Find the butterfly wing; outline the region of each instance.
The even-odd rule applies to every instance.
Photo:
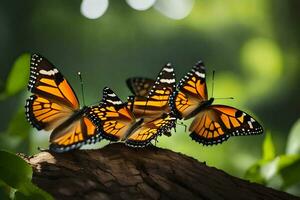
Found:
[[[60,104],[64,104],[65,106],[75,110],[79,109],[79,103],[75,93],[70,85],[64,77],[55,66],[51,63],[45,58],[37,54],[33,54],[31,57],[30,70],[30,77],[28,85],[28,90],[36,95]]]
[[[154,84],[147,95],[148,96],[137,96],[129,98],[129,103],[136,118],[144,117],[158,118],[164,113],[170,113],[170,108],[168,102],[171,95],[175,88],[175,76],[173,67],[168,62],[161,70]]]
[[[48,60],[37,54],[33,54],[31,57],[30,70],[30,77],[28,85],[28,89],[34,94],[26,102],[25,109],[26,107],[26,116],[29,122],[35,127],[39,130],[43,129],[47,130],[51,130],[57,127],[61,123],[73,115],[75,111],[79,109],[79,103],[77,98],[72,88],[67,81],[54,65],[49,62]]]
[[[164,134],[168,135],[171,131],[171,129],[175,127],[176,118],[170,114],[164,114],[159,118],[157,118],[150,121],[144,123],[132,132],[126,140],[125,144],[132,147],[144,147],[150,144],[152,140],[156,139],[156,138],[162,134]]]
[[[155,82],[156,81],[148,78],[140,77],[133,77],[126,80],[126,83],[128,87],[134,96],[145,96],[147,95],[154,84]]]
[[[27,99],[25,107],[26,111],[26,117],[29,122],[36,128],[39,130],[43,129],[48,131],[53,129],[57,127],[66,120],[74,113],[72,109],[71,108],[57,102],[52,101],[46,98],[35,95],[33,95]]]
[[[91,107],[91,109],[88,116],[95,120],[100,120],[101,133],[104,138],[113,141],[117,141],[122,139],[126,135],[130,128],[135,122],[135,119],[133,115],[127,107],[127,105],[122,102],[112,90],[107,87],[103,89],[103,97],[102,101],[100,105]]]
[[[252,117],[248,114],[235,108],[223,105],[213,105],[207,107],[203,110],[197,114],[189,129],[192,133],[190,135],[192,138],[194,140],[205,145],[211,145],[221,143],[226,140],[231,136],[255,135],[263,133],[263,129],[261,125]]]
[[[101,140],[102,138],[101,134],[98,133],[100,132],[99,127],[100,126],[95,125],[100,123],[96,121],[85,116],[79,116],[80,117],[79,119],[74,121],[68,126],[60,126],[63,128],[59,128],[55,129],[51,135],[50,142],[51,142],[50,146],[50,150],[61,153],[62,152],[71,151],[69,150],[77,149],[83,145],[86,144],[90,144],[95,143]]]
[[[182,118],[186,119],[190,118],[194,115],[193,111],[197,108],[204,102],[208,100],[207,89],[205,76],[205,67],[202,61],[199,61],[187,74],[187,75],[182,78],[177,86],[178,90],[173,93],[170,98],[170,106],[173,112],[178,118]]]
[[[53,130],[51,134],[50,141],[51,142],[50,149],[57,152],[62,152],[77,148],[86,143],[92,143],[101,139],[98,133],[98,129],[94,122],[85,116],[87,108],[80,110],[78,100],[71,86],[55,66],[49,62],[46,58],[36,54],[31,55],[30,72],[30,77],[28,85],[28,90],[34,94],[26,101],[25,109],[26,107],[26,116],[28,120],[33,126],[39,130]]]

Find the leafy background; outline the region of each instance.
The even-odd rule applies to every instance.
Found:
[[[236,176],[258,182],[300,196],[300,122],[299,117],[300,105],[299,73],[300,29],[298,20],[300,16],[298,10],[300,3],[296,0],[246,0],[242,1],[232,0],[224,1],[210,0],[147,0],[140,1],[150,5],[146,11],[136,10],[134,0],[120,1],[110,1],[107,10],[100,18],[94,19],[83,10],[83,2],[94,1],[104,9],[106,0],[62,1],[6,0],[1,2],[0,11],[0,110],[0,150],[0,195],[0,199],[12,198],[51,199],[49,195],[30,184],[31,169],[25,163],[13,154],[19,152],[31,155],[38,152],[37,147],[47,148],[49,134],[42,131],[38,132],[30,127],[24,117],[24,103],[29,94],[26,89],[29,71],[29,53],[36,52],[42,54],[54,63],[68,79],[80,97],[80,90],[77,72],[81,71],[84,77],[87,104],[96,104],[101,98],[101,91],[104,86],[110,86],[124,101],[129,92],[125,84],[125,79],[132,76],[144,76],[155,78],[162,65],[169,61],[173,63],[176,69],[177,80],[184,75],[197,60],[203,59],[208,69],[208,91],[211,96],[211,71],[216,70],[214,97],[234,97],[234,100],[221,100],[217,102],[237,107],[254,115],[264,125],[267,134],[259,136],[230,138],[225,144],[207,147],[194,143],[180,125],[171,137],[160,137],[157,145],[184,153]],[[102,142],[85,148],[98,148],[108,143]],[[18,170],[11,170],[11,166],[15,166]],[[190,121],[185,122],[188,126]]]

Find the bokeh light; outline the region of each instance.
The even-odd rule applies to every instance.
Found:
[[[140,10],[146,10],[153,6],[156,1],[157,0],[126,0],[126,1],[133,9]]]
[[[249,80],[248,84],[249,90],[248,94],[252,96],[259,97],[264,97],[267,91],[275,87],[277,80],[281,77],[282,73],[282,67],[283,63],[282,58],[282,54],[280,49],[276,43],[270,39],[264,38],[255,38],[248,41],[244,45],[241,50],[241,59],[244,71],[245,71],[245,77]]]
[[[106,11],[108,7],[109,3],[109,1],[107,0],[83,0],[81,4],[81,11],[82,15],[90,19],[96,19],[102,16]]]
[[[188,16],[191,12],[194,4],[194,0],[160,0],[155,3],[154,8],[164,15],[172,19],[176,19],[177,20],[182,19]]]

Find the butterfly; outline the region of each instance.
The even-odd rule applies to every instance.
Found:
[[[80,108],[78,99],[74,91],[71,86],[58,69],[45,58],[37,54],[31,54],[30,71],[30,76],[28,85],[28,89],[32,94],[26,101],[25,109],[26,117],[32,126],[39,130],[52,131],[50,138],[50,150],[57,152],[63,152],[78,148],[87,143],[94,143],[101,140],[101,136],[99,133],[99,129],[97,125],[100,122],[90,118],[86,115],[89,111],[91,107],[84,106]]]
[[[169,99],[174,90],[176,85],[175,80],[175,76],[174,69],[170,63],[168,63],[162,68],[157,77],[156,80],[145,78],[135,78],[127,79],[127,85],[131,88],[135,88],[133,90],[136,96],[128,96],[128,106],[132,111],[137,118],[144,118],[146,121],[158,118],[163,115],[172,118],[174,122],[169,130],[171,130],[171,128],[175,128],[176,119],[171,110],[169,106]],[[162,133],[167,136],[171,136],[171,131],[166,132]],[[142,95],[146,89],[146,95]],[[129,83],[136,83],[130,85]],[[140,87],[136,87],[137,84]],[[151,87],[148,86],[151,85]]]
[[[90,118],[96,121],[100,121],[99,127],[102,127],[101,133],[103,138],[107,139],[111,141],[125,141],[126,145],[134,147],[144,147],[150,144],[153,139],[165,132],[169,131],[170,127],[174,126],[174,118],[166,114],[163,114],[159,117],[146,121],[142,118],[138,119],[135,116],[128,107],[127,103],[123,103],[117,95],[109,88],[105,87],[103,90],[103,96],[102,100],[99,105],[90,107],[91,109],[88,114]]]
[[[170,113],[171,111],[169,104],[169,99],[176,86],[174,69],[169,62],[162,68],[157,77],[156,80],[145,78],[133,78],[126,80],[129,87],[133,92],[134,96],[128,96],[128,107],[133,111],[134,115],[138,118],[150,118],[150,119],[154,118],[159,117],[164,113]],[[134,84],[128,84],[132,82]],[[148,86],[151,85],[151,87]]]
[[[263,133],[263,127],[252,117],[248,114],[238,109],[224,105],[212,105],[214,98],[208,99],[206,80],[205,67],[202,61],[199,61],[180,81],[177,86],[177,89],[170,98],[170,106],[172,110],[177,118],[186,120],[195,117],[189,128],[191,138],[196,141],[205,145],[211,145],[221,143],[226,140],[231,136],[255,135]]]

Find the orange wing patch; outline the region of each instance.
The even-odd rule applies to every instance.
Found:
[[[54,151],[59,152],[69,151],[69,150],[78,148],[84,144],[89,144],[94,143],[101,140],[103,138],[98,134],[98,130],[97,127],[93,124],[91,120],[86,117],[82,117],[84,118],[78,120],[74,122],[69,126],[64,129],[60,130],[60,132],[56,132],[53,136],[51,134],[51,142],[50,149]]]
[[[38,96],[42,97],[66,106],[71,108],[71,109],[75,110],[79,109],[79,103],[75,93],[70,85],[60,72],[45,58],[34,53],[31,58],[30,77],[28,85],[29,92],[30,91]]]
[[[126,145],[134,147],[144,147],[150,144],[150,142],[154,139],[155,139],[162,134],[170,135],[169,134],[171,130],[175,125],[176,118],[174,117],[169,114],[165,114],[159,118],[153,120],[148,122],[143,123],[143,124],[132,132],[126,140]]]
[[[194,97],[190,95],[186,94],[182,93],[184,92],[179,92],[175,91],[176,94],[172,96],[170,100],[171,106],[172,107],[176,108],[177,117],[187,119],[191,117],[187,117],[199,106],[199,100]]]
[[[190,127],[191,134],[190,135],[193,139],[202,144],[209,145],[221,143],[226,140],[231,136],[247,135],[251,135],[262,134],[263,130],[262,126],[248,114],[235,108],[223,105],[213,105],[201,110],[192,123]]]
[[[193,139],[197,141],[206,145],[220,143],[228,139],[230,135],[225,134],[218,119],[214,114],[214,112],[212,112],[208,110],[209,111],[204,111],[199,113],[193,121],[189,129],[192,133],[190,135]]]
[[[176,117],[180,118],[188,119],[194,116],[192,114],[195,110],[197,108],[206,101],[208,100],[207,89],[205,79],[205,69],[204,64],[200,61],[181,79],[177,87],[179,91],[175,91],[171,96],[170,100],[170,104],[171,110],[175,113]]]
[[[67,107],[50,101],[50,100],[34,95],[32,95],[26,102],[26,116],[30,123],[39,130],[43,129],[47,130],[51,130],[55,128],[69,117],[72,115],[73,111],[71,110]]]
[[[132,114],[127,108],[125,104],[124,106],[117,109],[116,107],[112,106],[101,105],[99,106],[95,106],[91,108],[91,110],[89,114],[92,118],[96,119],[100,119],[100,125],[102,130],[101,130],[103,137],[110,140],[115,141],[121,140],[127,133],[130,128],[130,126],[134,123],[135,119]]]

